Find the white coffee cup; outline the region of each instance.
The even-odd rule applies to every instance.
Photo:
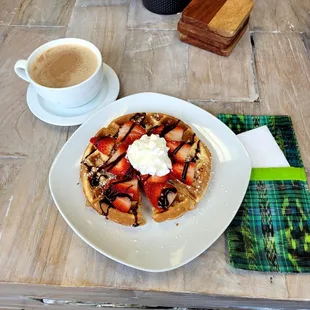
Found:
[[[19,60],[15,63],[14,70],[18,76],[31,84],[39,95],[51,103],[60,105],[67,108],[73,108],[81,106],[92,100],[99,92],[102,86],[103,75],[102,58],[101,53],[95,45],[85,40],[73,38],[63,38],[61,39],[53,40],[39,47],[31,54],[27,60]],[[45,51],[56,46],[66,45],[69,44],[74,44],[83,46],[88,48],[94,52],[97,58],[98,64],[95,72],[86,80],[78,84],[72,86],[60,88],[52,88],[41,85],[35,82],[31,77],[29,71],[34,60]]]

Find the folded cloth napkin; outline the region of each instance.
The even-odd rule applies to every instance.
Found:
[[[237,135],[237,136],[245,148],[249,155],[251,162],[253,168],[274,167],[289,167],[289,164],[280,148],[266,125],[245,132]]]
[[[269,168],[252,169],[251,179],[244,199],[234,219],[226,231],[227,243],[230,262],[235,268],[260,271],[283,272],[310,272],[310,195],[302,162],[290,117],[286,116],[260,116],[220,114],[219,118],[237,134],[266,125],[285,156],[291,167]]]

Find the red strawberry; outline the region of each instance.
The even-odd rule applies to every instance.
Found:
[[[184,164],[182,163],[175,163],[172,165],[172,169],[171,171],[173,176],[180,180],[182,180],[183,168],[184,170]]]
[[[132,144],[134,141],[140,139],[146,132],[140,125],[136,124],[132,130],[129,135],[125,140],[125,143],[128,145]]]
[[[150,134],[156,134],[160,135],[164,128],[164,126],[162,125],[154,127],[153,127],[150,132]]]
[[[132,127],[134,126],[134,122],[133,121],[129,121],[125,123],[124,123],[119,130],[118,134],[117,141],[118,142],[122,141],[127,134],[131,128]]]
[[[129,161],[124,157],[122,158],[121,158],[117,164],[113,166],[113,163],[111,168],[108,168],[108,170],[109,172],[119,176],[124,176],[127,172],[130,167],[131,167]]]
[[[185,162],[186,159],[189,154],[191,147],[189,144],[185,143],[186,144],[183,144],[179,150],[174,155],[175,160],[181,162]]]
[[[117,147],[117,148],[115,152],[107,162],[107,164],[113,163],[116,160],[127,151],[127,147],[125,145],[121,144]]]
[[[168,141],[170,140],[166,141],[167,148],[168,147],[169,147],[169,151],[170,155],[182,142],[178,141]]]
[[[194,177],[196,165],[194,162],[190,162],[187,170],[185,182],[187,185],[191,185],[193,183],[194,179]]]
[[[172,169],[172,174],[178,179],[188,185],[191,185],[193,182],[194,178],[195,168],[196,164],[193,162],[188,162],[186,163],[177,163],[173,164]],[[182,178],[184,169],[186,169],[186,165],[187,167],[186,173],[184,179],[183,176]]]
[[[152,184],[147,184],[145,187],[145,192],[148,198],[152,204],[155,208],[161,211],[167,210],[174,200],[177,194],[177,192],[175,188],[170,184],[164,183],[150,183]]]
[[[189,154],[191,148],[190,144],[177,141],[167,141],[166,143],[169,148],[169,153],[170,155],[173,154],[173,158],[177,161],[181,162],[185,162],[186,159]]]
[[[127,213],[130,209],[131,205],[131,201],[129,197],[123,196],[125,197],[120,197],[118,196],[112,203],[116,209],[122,212]]]
[[[164,136],[166,140],[175,141],[181,141],[184,131],[180,126],[176,126],[175,128],[170,131]]]
[[[144,188],[147,198],[149,199],[152,205],[156,208],[158,208],[158,199],[164,186],[164,184],[157,183],[154,184],[147,184]]]
[[[114,146],[115,142],[114,138],[110,137],[106,137],[96,142],[96,146],[98,150],[102,153],[106,155],[110,155],[111,152]]]
[[[153,175],[155,176],[149,176],[146,181],[146,183],[150,184],[151,183],[166,183],[168,180],[168,174],[164,176],[159,176]]]
[[[90,138],[90,143],[95,144],[96,144],[97,140],[98,142],[98,137],[94,137]]]
[[[135,178],[127,181],[121,181],[112,183],[112,184],[118,193],[121,193],[128,194],[132,197],[134,201],[139,201],[138,181],[138,180],[139,179]]]
[[[146,133],[144,129],[140,125],[133,122],[134,121],[129,121],[125,123],[124,123],[120,129],[119,130],[117,141],[117,142],[121,142],[121,141],[128,146],[129,145]]]

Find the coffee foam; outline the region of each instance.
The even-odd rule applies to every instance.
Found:
[[[97,58],[94,52],[88,48],[81,45],[73,44],[65,44],[67,45],[62,45],[51,48],[44,52],[33,61],[30,72],[32,79],[41,85],[53,88],[58,88],[67,87],[79,84],[87,79],[96,71],[98,64]]]

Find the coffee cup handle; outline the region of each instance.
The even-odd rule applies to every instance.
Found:
[[[15,64],[14,66],[14,70],[17,75],[22,79],[28,82],[30,82],[26,74],[27,62],[27,60],[18,60]]]

